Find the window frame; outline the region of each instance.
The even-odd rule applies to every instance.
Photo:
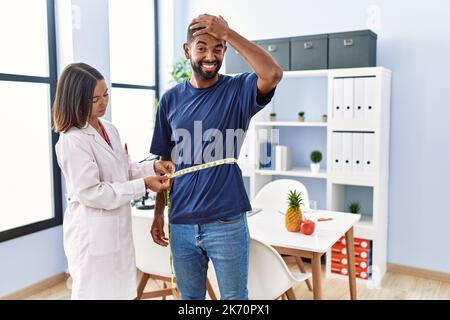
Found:
[[[54,217],[50,219],[44,220],[2,231],[0,231],[0,243],[51,228],[61,225],[63,220],[62,188],[61,177],[61,171],[57,162],[55,146],[60,134],[55,133],[52,128],[48,128],[51,133],[51,138],[52,152],[51,163],[53,174],[52,180],[53,192],[53,203]],[[55,5],[54,0],[46,0],[47,12],[48,48],[49,70],[49,77],[43,77],[15,74],[10,74],[0,73],[0,81],[24,82],[33,83],[41,83],[48,84],[50,88],[50,112],[52,112],[52,106],[55,96],[57,81],[57,67],[55,17]]]
[[[155,97],[159,104],[160,96],[160,90],[159,67],[159,60],[160,62],[159,53],[159,17],[158,4],[159,0],[153,0],[154,30],[154,54],[155,59],[154,61],[155,65],[154,72],[155,72],[154,79],[154,85],[139,85],[135,84],[123,83],[111,82],[111,87],[114,88],[135,89],[138,90],[149,90],[155,93]],[[114,97],[113,90],[111,90],[111,96],[114,109]],[[149,159],[150,156],[153,156],[150,154],[145,160]],[[156,113],[155,108],[152,112]],[[111,110],[111,118],[113,112]],[[153,128],[154,130],[154,123]]]
[[[148,90],[153,90],[155,93],[155,97],[159,100],[160,96],[159,95],[159,78],[158,74],[159,64],[159,21],[158,4],[158,0],[152,0],[154,7],[154,22],[155,56],[155,78],[154,76],[155,81],[154,85],[149,86],[145,85],[128,84],[111,82],[111,86],[114,88],[118,88]]]

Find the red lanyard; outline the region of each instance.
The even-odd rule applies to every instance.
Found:
[[[105,140],[112,149],[113,149],[112,145],[108,136],[105,129],[104,128],[100,121],[99,120],[99,124],[105,139]]]

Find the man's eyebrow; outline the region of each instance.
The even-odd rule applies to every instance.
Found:
[[[201,40],[200,40],[195,44],[198,45],[206,45],[207,47],[207,43]],[[217,47],[223,48],[224,46],[224,45],[220,43],[216,45],[215,44],[215,48],[219,48]]]

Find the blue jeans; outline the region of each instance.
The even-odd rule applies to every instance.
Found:
[[[206,293],[206,280],[209,258],[212,262],[216,273],[221,300],[248,300],[248,294],[247,288],[248,272],[249,246],[249,234],[246,213],[242,213],[229,218],[210,223],[197,225],[187,224],[170,224],[170,239],[177,286],[180,292],[180,298],[184,300],[204,300]]]

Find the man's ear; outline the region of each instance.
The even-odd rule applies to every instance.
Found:
[[[188,43],[184,43],[183,45],[183,49],[185,57],[185,58],[189,60],[190,58],[190,48]]]

